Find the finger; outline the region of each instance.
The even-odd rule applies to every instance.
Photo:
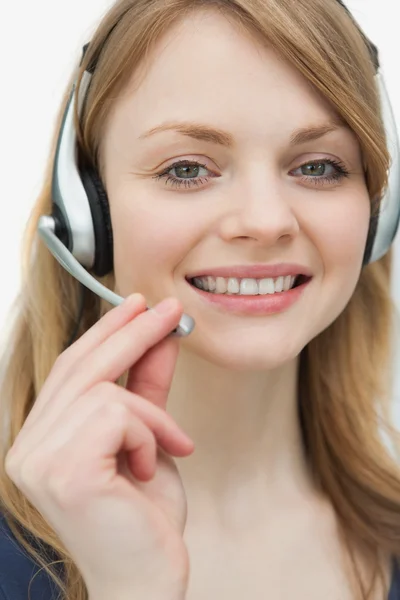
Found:
[[[42,496],[50,493],[51,499],[64,508],[75,507],[101,492],[113,487],[117,472],[118,454],[122,451],[133,452],[135,467],[134,475],[139,479],[149,477],[154,470],[156,454],[156,443],[153,435],[139,419],[128,413],[126,407],[119,403],[108,403],[101,406],[80,425],[64,445],[55,451],[50,444],[44,444],[29,455],[16,468],[10,460],[8,466],[11,477],[17,485],[29,498],[33,495]]]
[[[102,343],[116,331],[122,328],[140,314],[146,310],[146,302],[144,296],[140,294],[132,294],[126,298],[122,304],[113,309],[108,312],[71,346],[59,356],[58,360],[48,377],[34,405],[25,422],[24,427],[28,429],[39,417],[43,407],[48,401],[54,391],[59,389],[61,382],[65,376],[73,366],[81,361],[87,354],[91,352]]]
[[[41,406],[36,410],[32,426],[47,415],[46,423],[51,424],[63,411],[70,404],[89,389],[102,381],[115,381],[150,347],[167,335],[176,327],[182,314],[183,310],[179,302],[171,297],[172,309],[170,313],[162,316],[152,310],[143,312],[123,327],[113,333],[98,346],[93,348],[90,354],[84,357],[66,373],[52,393],[47,392]],[[57,400],[51,399],[53,394]]]
[[[132,416],[139,418],[155,437],[158,444],[171,454],[177,456],[186,456],[188,452],[193,450],[193,442],[179,427],[170,415],[138,396],[115,384],[103,382],[92,388],[84,395],[79,398],[71,405],[51,424],[39,422],[36,427],[23,437],[23,441],[16,440],[13,450],[14,459],[22,461],[23,457],[35,451],[39,447],[45,445],[52,454],[70,441],[80,426],[108,402],[121,403],[127,408]]]
[[[136,363],[130,368],[126,388],[133,393],[146,399],[165,411],[179,350],[179,340],[172,338],[166,338],[153,347]]]
[[[85,486],[85,479],[91,479],[86,482],[88,486],[97,486],[102,483],[112,485],[112,481],[117,475],[118,454],[123,451],[132,453],[130,464],[135,464],[133,475],[139,479],[152,477],[155,468],[157,444],[153,434],[136,416],[132,415],[123,404],[110,402],[105,404],[96,411],[78,427],[67,443],[54,454],[53,469],[57,472],[59,480],[65,482],[66,488],[76,480],[80,487]]]
[[[129,296],[118,306],[110,310],[89,329],[89,330],[64,352],[64,354],[70,353],[69,359],[71,363],[77,363],[80,359],[84,357],[116,331],[123,327],[137,316],[146,310],[146,299],[141,293],[134,293]]]
[[[62,406],[71,403],[71,399],[83,394],[91,388],[102,381],[114,382],[129,369],[150,349],[157,344],[172,332],[178,324],[183,311],[181,303],[176,299],[172,297],[166,300],[170,311],[161,315],[154,310],[147,311],[139,315],[124,327],[113,334],[74,367],[58,396],[57,405]]]

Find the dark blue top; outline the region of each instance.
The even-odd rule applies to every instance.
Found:
[[[56,600],[59,595],[59,590],[48,575],[39,567],[17,541],[8,526],[4,518],[0,515],[0,600]],[[398,564],[394,562],[392,583],[388,600],[400,600],[400,569]]]

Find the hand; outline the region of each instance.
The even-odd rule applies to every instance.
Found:
[[[168,312],[159,315],[155,310],[146,310],[145,297],[135,293],[121,305],[111,310],[57,359],[29,415],[6,458],[6,473],[55,530],[81,571],[91,598],[128,598],[175,600],[184,599],[188,583],[189,561],[187,550],[182,538],[187,516],[187,502],[181,479],[172,456],[188,456],[195,448],[165,409],[179,350],[179,338],[166,337],[179,323],[184,309],[177,299],[167,299]],[[129,369],[126,389],[113,383]]]

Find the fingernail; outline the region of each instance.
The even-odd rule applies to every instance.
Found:
[[[143,295],[139,293],[133,293],[131,294],[125,298],[123,304],[130,306],[133,306],[138,304],[142,301],[143,297]]]
[[[157,305],[154,309],[156,313],[163,315],[165,315],[173,311],[175,303],[174,299],[172,298],[168,298],[166,299],[165,299]]]

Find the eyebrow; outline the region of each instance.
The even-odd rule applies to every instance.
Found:
[[[198,140],[216,144],[229,148],[234,148],[234,137],[229,133],[220,129],[199,123],[170,121],[161,124],[147,131],[138,138],[141,139],[146,139],[157,133],[168,131],[174,131],[182,135]],[[325,135],[339,129],[349,129],[346,123],[338,117],[336,117],[325,123],[312,125],[295,130],[292,134],[290,140],[290,147],[319,139]]]

